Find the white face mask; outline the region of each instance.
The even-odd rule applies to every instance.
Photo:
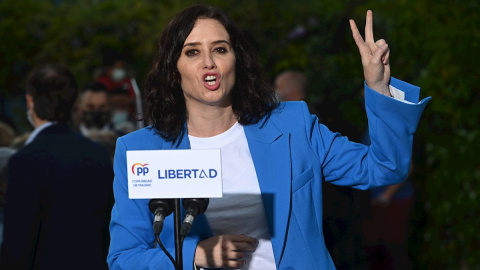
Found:
[[[125,78],[126,76],[126,70],[122,68],[115,68],[112,72],[112,80],[115,81],[119,81]]]
[[[32,106],[30,110],[27,109],[26,116],[27,114],[27,119],[30,124],[34,129],[35,127],[35,125],[33,120],[32,113],[33,108],[34,108],[33,104],[32,102]]]

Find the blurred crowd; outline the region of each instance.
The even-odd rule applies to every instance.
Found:
[[[96,253],[103,257],[94,269],[107,269],[105,260],[109,242],[108,224],[110,220],[110,212],[113,205],[113,171],[112,164],[117,138],[144,126],[141,116],[141,97],[126,61],[120,54],[110,51],[104,55],[102,70],[93,75],[91,81],[79,85],[68,69],[54,65],[44,65],[34,68],[25,79],[25,101],[24,108],[27,112],[26,117],[31,127],[22,128],[15,118],[7,116],[3,107],[0,122],[0,244],[2,244],[0,269],[23,269],[19,263],[29,261],[28,250],[41,248],[50,250],[52,254],[59,251],[49,246],[60,235],[49,235],[55,226],[48,227],[45,223],[64,224],[58,217],[67,215],[69,211],[59,204],[79,209],[77,213],[85,212],[85,221],[78,222],[76,226],[83,227],[82,233],[76,233],[82,240],[76,241],[76,246],[81,247],[82,243],[99,247]],[[49,268],[48,251],[35,251],[32,256],[35,265]],[[60,182],[54,183],[57,175],[52,172],[52,167],[62,172],[57,181],[68,181],[64,187]],[[26,221],[31,217],[32,221],[28,227],[23,227],[26,222],[21,221],[22,214]],[[28,205],[32,205],[31,212],[20,210]],[[85,251],[76,256],[90,256]],[[23,243],[20,234],[24,234],[27,239]],[[29,191],[22,195],[24,187]],[[95,188],[91,187],[91,182],[95,183]],[[69,198],[63,198],[64,194],[68,194]],[[63,229],[56,229],[58,234]]]
[[[102,144],[112,151],[117,137],[135,130],[143,126],[143,122],[138,119],[137,99],[141,100],[140,94],[135,92],[130,69],[127,62],[123,56],[117,52],[112,50],[107,50],[103,56],[103,66],[93,70],[90,81],[83,84],[79,85],[79,95],[74,105],[72,117],[69,123],[70,127],[76,131],[89,138]],[[30,135],[30,131],[22,132],[22,130],[33,130],[33,127],[23,127],[23,122],[17,120],[17,116],[3,109],[0,117],[1,137],[1,148],[7,147],[14,150],[20,148]],[[13,107],[7,99],[5,107]],[[16,106],[24,106],[24,104],[20,104]]]

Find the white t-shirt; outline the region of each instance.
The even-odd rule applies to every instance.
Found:
[[[254,269],[263,270],[276,269],[271,241],[263,203],[256,173],[253,162],[244,131],[243,126],[237,122],[228,130],[221,134],[211,137],[201,138],[188,135],[192,149],[221,149],[222,174],[223,182],[223,198],[211,198],[205,215],[214,234],[214,235],[229,234],[243,234],[258,239],[259,243],[254,253],[244,252],[247,263],[240,269]]]

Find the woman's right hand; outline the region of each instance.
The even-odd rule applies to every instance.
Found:
[[[196,266],[206,268],[221,268],[226,267],[239,268],[246,264],[244,252],[254,252],[258,243],[257,239],[244,235],[218,235],[199,242],[196,249],[195,256],[195,262]]]
[[[390,70],[389,59],[390,51],[385,40],[381,39],[375,42],[373,32],[373,15],[371,10],[367,11],[365,30],[365,41],[362,37],[354,21],[350,19],[350,23],[352,34],[360,53],[363,67],[366,84],[375,91],[387,96],[391,96],[389,88],[390,76]]]

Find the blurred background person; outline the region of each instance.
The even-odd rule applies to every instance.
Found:
[[[9,135],[6,136],[11,136],[12,132],[14,135],[18,134],[18,129],[16,124],[14,120],[10,117],[6,115],[0,115],[0,125],[2,125],[1,129]],[[3,135],[1,134],[0,134],[1,137]]]
[[[4,214],[5,198],[7,186],[7,166],[10,156],[14,154],[15,150],[10,147],[14,139],[15,135],[14,129],[4,122],[0,121],[0,245],[3,240],[3,230]]]
[[[117,88],[122,88],[128,91],[129,95],[132,100],[135,98],[135,92],[132,85],[127,63],[125,56],[116,51],[112,49],[106,49],[103,53],[103,73],[96,80],[106,86],[107,92],[110,92]]]
[[[4,216],[5,198],[7,187],[7,167],[8,161],[10,158],[15,152],[15,150],[11,148],[7,147],[0,147],[0,246],[4,238],[3,237]]]
[[[75,116],[76,129],[84,136],[101,145],[107,149],[113,159],[115,148],[115,143],[118,136],[124,135],[134,130],[136,126],[130,120],[133,113],[133,104],[127,90],[120,88],[115,88],[112,92],[108,92],[103,84],[98,82],[94,82],[87,85],[82,92],[77,100]]]
[[[308,80],[306,76],[303,72],[296,70],[285,70],[277,75],[274,80],[274,86],[279,95],[280,99],[283,101],[307,101],[307,96],[309,84]],[[321,116],[315,106],[309,102],[307,102],[308,107],[310,112],[316,115],[320,118]]]
[[[109,94],[109,100],[111,111],[111,122],[113,129],[121,135],[129,133],[135,130],[136,128],[134,121],[134,116],[135,114],[134,109],[134,105],[133,101],[129,95],[129,92],[123,88],[119,87],[112,90]]]
[[[13,128],[8,125],[7,124],[0,121],[0,147],[4,147],[8,146],[12,143],[15,136],[15,132]]]
[[[5,201],[5,197],[7,190],[7,167],[8,161],[13,154],[15,154],[15,150],[11,148],[7,147],[0,147],[0,245],[2,244],[3,240],[3,229]]]
[[[78,130],[85,136],[92,132],[97,132],[100,130],[107,130],[112,129],[110,124],[111,120],[111,108],[109,102],[109,96],[105,86],[100,83],[96,82],[86,86],[79,97],[76,110],[76,121]]]
[[[286,101],[295,101],[306,100],[307,94],[307,78],[302,72],[293,70],[287,70],[282,72],[277,75],[274,81],[275,88],[280,96],[281,100]]]
[[[140,128],[144,127],[144,123],[135,119],[143,114],[142,109],[142,97],[138,86],[136,80],[133,75],[134,73],[130,67],[126,56],[113,49],[105,49],[103,52],[103,62],[102,73],[96,80],[104,85],[109,93],[116,95],[123,92],[127,92],[130,99],[128,106],[132,106],[132,115],[128,116],[134,125],[134,129],[131,128],[131,124],[127,121],[125,121],[118,123],[119,120],[124,119],[125,114],[123,112],[119,112],[119,114],[114,116],[115,125],[122,126],[118,129],[124,132],[124,134]]]
[[[25,145],[10,158],[8,165],[8,190],[6,196],[4,232],[0,258],[0,269],[108,269],[105,259],[108,251],[108,223],[113,200],[111,184],[113,177],[112,165],[108,153],[103,148],[70,129],[67,124],[71,117],[71,111],[77,96],[77,84],[73,74],[63,67],[47,64],[34,69],[27,79],[27,92],[26,97],[29,121],[35,128]],[[70,214],[74,217],[66,222]]]
[[[366,257],[367,268],[373,270],[394,269],[408,270],[413,269],[408,250],[408,241],[409,237],[411,216],[414,204],[414,194],[413,179],[417,149],[415,143],[412,155],[410,170],[406,181],[399,184],[377,187],[367,191],[360,191],[369,195],[370,203],[365,209],[361,211],[363,238],[363,247]],[[370,145],[370,138],[367,131],[362,139],[361,144]]]
[[[17,150],[23,147],[30,136],[31,134],[31,132],[26,132],[22,134],[15,137],[10,145],[11,148]]]

